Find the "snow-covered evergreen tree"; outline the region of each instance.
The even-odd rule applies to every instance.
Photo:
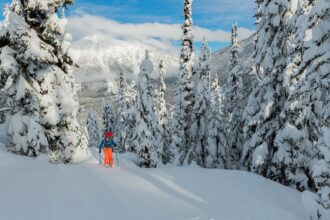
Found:
[[[112,103],[109,101],[103,100],[103,111],[102,115],[103,123],[103,132],[107,132],[111,131],[114,132],[115,120],[115,113],[112,107]]]
[[[218,74],[216,72],[212,71],[211,70],[209,81],[210,89],[211,87],[212,102],[216,103],[218,109],[219,107],[220,109],[221,98],[222,98],[220,94],[221,94],[221,87],[220,89]]]
[[[316,1],[311,1],[299,0],[292,3],[290,11],[294,14],[288,21],[287,28],[287,32],[288,38],[286,43],[288,60],[286,67],[284,71],[283,82],[284,86],[287,87],[289,92],[293,90],[299,80],[300,75],[298,72],[298,68],[302,61],[302,55],[304,50],[303,46],[305,38],[305,34],[309,24],[308,20],[309,18],[310,10]]]
[[[167,104],[165,99],[166,87],[164,80],[164,77],[166,73],[166,69],[165,69],[163,60],[161,59],[158,66],[159,70],[159,79],[158,100],[158,104],[157,113],[159,121],[159,125],[162,127],[163,135],[162,133],[163,144],[162,161],[165,164],[171,161],[174,157],[173,152],[170,148],[170,137],[169,133],[170,131],[168,125],[169,127],[169,115],[167,107]]]
[[[99,127],[98,119],[97,115],[94,111],[90,111],[88,114],[87,121],[87,127],[89,138],[89,147],[98,147],[100,143],[100,137],[101,135]]]
[[[215,149],[210,152],[210,150],[208,147],[208,124],[212,118],[211,103],[212,96],[211,91],[209,80],[211,71],[208,63],[211,55],[211,51],[205,39],[204,41],[201,50],[196,80],[197,86],[195,95],[194,112],[190,113],[194,115],[194,120],[191,129],[191,138],[193,146],[191,147],[191,151],[188,152],[187,161],[188,164],[194,161],[199,165],[203,167],[212,167],[215,160],[217,160],[217,153]]]
[[[128,103],[129,108],[133,106],[135,106],[137,95],[137,85],[135,81],[133,80],[130,84],[127,90],[127,95],[126,95]]]
[[[256,54],[255,58],[257,74],[261,80],[250,96],[248,103],[243,116],[245,124],[244,128],[245,138],[244,148],[242,158],[243,165],[248,167],[251,171],[267,176],[270,162],[275,150],[274,145],[274,139],[277,132],[280,127],[280,113],[284,106],[287,94],[286,88],[283,85],[283,73],[287,63],[287,23],[292,16],[291,9],[294,4],[287,0],[265,0],[259,2],[259,15],[260,19],[258,22],[258,38],[256,46]]]
[[[70,55],[70,48],[72,36],[66,32],[67,19],[59,19],[57,13],[59,6],[59,1],[20,1],[14,0],[10,7],[12,12],[9,16],[9,23],[7,27],[3,27],[0,32],[1,56],[9,58],[10,62],[1,63],[1,85],[6,85],[4,90],[5,98],[5,104],[15,107],[6,118],[6,127],[10,140],[9,151],[31,156],[36,156],[41,152],[48,152],[50,161],[55,163],[70,162],[79,151],[86,147],[81,145],[81,133],[77,120],[78,102],[74,88],[74,83],[71,68],[74,63]],[[71,5],[73,0],[63,0],[63,6]]]
[[[318,105],[320,100],[318,96],[319,91],[312,89],[319,86],[317,82],[318,76],[310,73],[306,79],[304,69],[311,64],[304,62],[304,56],[311,51],[305,51],[309,46],[304,42],[307,36],[307,30],[310,18],[310,10],[315,2],[309,1],[310,2],[300,1],[296,8],[297,12],[289,24],[289,30],[293,33],[293,38],[289,39],[287,43],[289,49],[288,62],[283,75],[283,85],[288,88],[288,98],[286,102],[280,118],[282,126],[276,135],[274,145],[276,150],[272,160],[272,166],[270,170],[270,176],[275,180],[283,184],[292,186],[300,190],[304,190],[310,187],[308,185],[309,178],[308,170],[310,170],[310,163],[315,154],[314,143],[317,143],[320,133],[319,123],[320,115],[317,109],[313,109],[314,104]]]
[[[300,76],[297,85],[291,95],[293,100],[290,102],[290,106],[297,114],[294,126],[294,129],[299,131],[301,144],[298,149],[293,143],[289,143],[289,149],[293,147],[295,153],[301,157],[296,158],[298,170],[303,170],[305,175],[309,171],[307,177],[311,177],[313,186],[305,184],[310,188],[314,188],[318,191],[316,195],[311,193],[305,192],[303,197],[305,202],[309,200],[308,209],[309,218],[313,220],[324,220],[330,218],[330,49],[330,2],[326,0],[317,0],[310,10],[307,28],[305,35],[304,50],[301,64],[299,67]],[[300,183],[297,177],[293,180]]]
[[[114,129],[117,136],[117,141],[122,150],[125,150],[126,140],[127,134],[126,127],[127,117],[129,105],[129,101],[126,96],[127,94],[127,85],[124,78],[124,71],[120,70],[118,77],[118,86],[117,101],[117,105],[115,122],[115,129]]]
[[[80,143],[81,143],[80,146],[87,146],[88,148],[89,144],[89,133],[88,133],[86,121],[83,121],[81,117],[81,113],[84,111],[84,107],[80,106],[78,111],[77,120],[79,124],[82,135],[81,134]],[[85,149],[83,149],[87,151],[89,150]]]
[[[10,21],[9,18],[11,12],[10,10],[10,6],[7,2],[7,4],[5,4],[4,12],[3,15],[4,19],[2,23],[1,25],[0,23],[0,29],[3,28],[8,27]]]
[[[232,26],[231,36],[231,40],[230,57],[230,65],[229,63],[230,69],[231,69],[237,66],[239,62],[238,53],[238,39],[237,26],[237,22],[236,24]]]
[[[137,124],[135,111],[137,95],[137,86],[135,82],[136,81],[132,81],[130,85],[128,87],[126,96],[128,103],[127,112],[126,110],[125,116],[126,114],[125,126],[126,136],[125,145],[125,149],[131,152],[136,152],[137,150],[133,144],[134,132]]]
[[[158,67],[159,69],[159,80],[158,99],[158,104],[157,113],[159,117],[160,123],[162,126],[166,125],[168,116],[168,114],[165,97],[166,90],[166,86],[164,81],[164,77],[166,73],[166,69],[165,69],[163,60],[160,60],[159,63]]]
[[[227,81],[224,86],[224,90],[223,111],[223,123],[225,127],[226,133],[226,145],[223,150],[225,153],[225,167],[229,169],[233,169],[238,168],[244,138],[243,131],[243,122],[242,118],[246,96],[245,90],[243,82],[243,74],[242,69],[239,68],[238,63],[239,63],[238,56],[237,24],[232,26],[232,44],[230,50],[230,60],[229,64],[230,70]]]
[[[255,2],[257,6],[255,15],[256,19],[256,24],[259,24],[260,20],[261,19],[263,15],[262,11],[263,7],[262,9],[262,2],[263,4],[264,0],[255,0]]]
[[[324,123],[321,135],[322,135],[317,145],[318,152],[317,159],[314,158],[315,164],[314,162],[311,171],[311,176],[315,185],[317,192],[316,194],[308,191],[303,192],[303,198],[306,208],[308,216],[311,220],[327,220],[330,216],[330,126],[329,122],[330,122],[329,114],[330,110],[328,101],[327,108],[326,117]],[[328,96],[329,98],[329,91]]]
[[[187,157],[188,151],[191,151],[193,147],[190,138],[192,137],[190,134],[190,129],[193,121],[191,118],[191,114],[193,110],[194,103],[193,84],[192,80],[194,60],[193,39],[194,36],[192,28],[193,24],[192,15],[192,0],[184,0],[184,23],[182,27],[183,31],[182,42],[182,47],[180,57],[180,70],[176,94],[174,101],[172,127],[172,139],[171,148],[178,150],[177,157],[174,161],[179,164],[183,164]]]
[[[316,193],[309,191],[304,191],[302,197],[306,210],[309,219],[314,220],[327,220],[330,216],[330,102],[329,83],[324,86],[328,89],[324,90],[325,101],[321,119],[322,129],[320,133],[320,138],[316,146],[317,154],[310,158],[305,167],[310,168],[310,175],[316,191]],[[326,62],[322,64],[317,62],[321,68],[315,72],[324,76],[329,79],[330,77],[330,73],[329,69],[330,65],[329,55]],[[329,31],[329,27],[322,30],[326,30]],[[324,54],[329,53],[329,50]],[[329,42],[329,36],[327,40]]]
[[[60,4],[61,12],[60,16],[61,18],[65,18],[65,6],[64,6],[62,1],[64,0],[60,0]]]
[[[153,90],[151,93],[151,102],[152,102],[154,106],[153,105],[154,116],[155,114],[153,121],[151,121],[151,131],[154,139],[154,143],[155,149],[157,153],[158,158],[162,163],[163,161],[164,150],[165,142],[165,132],[163,127],[160,123],[160,119],[157,113],[158,107],[159,96],[157,90],[151,89]]]
[[[323,93],[325,100],[322,100],[324,104],[321,121],[322,126],[321,135],[316,147],[318,154],[316,158],[313,158],[315,162],[310,166],[311,176],[315,185],[317,192],[317,196],[313,204],[318,208],[311,213],[312,220],[326,220],[330,215],[330,85],[328,82],[323,89]],[[325,63],[320,64],[319,68],[317,72],[319,73],[329,81],[330,77],[330,62],[329,49],[322,55],[329,54],[326,55],[327,59]],[[329,9],[327,16],[327,22],[325,22],[316,29],[320,30],[324,30],[323,34],[330,30],[329,27],[325,28],[325,23],[329,23]],[[330,42],[330,36],[327,37],[328,45]],[[319,216],[319,219],[314,216],[316,212]],[[318,42],[319,39],[315,41]],[[317,157],[317,161],[315,160]]]
[[[221,90],[218,84],[217,77],[218,76],[210,78],[215,80],[211,85],[211,104],[211,108],[212,116],[209,121],[207,127],[208,131],[207,144],[210,154],[209,152],[210,157],[206,159],[207,161],[206,168],[225,168],[225,161],[227,155],[226,151],[226,146],[228,146],[226,138],[226,123],[224,123],[223,99]],[[216,162],[214,159],[216,154]]]
[[[151,83],[150,79],[150,75],[153,71],[153,65],[150,60],[150,56],[148,51],[146,51],[145,59],[141,65],[141,71],[139,75],[138,87],[138,91],[135,110],[136,123],[136,127],[133,134],[133,144],[137,150],[139,166],[144,167],[151,168],[157,166],[158,158],[157,152],[155,144],[155,138],[153,132],[155,127],[154,123],[158,123],[156,114],[155,109],[155,101],[153,95]]]

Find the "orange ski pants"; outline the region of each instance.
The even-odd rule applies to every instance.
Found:
[[[103,150],[104,148],[104,153],[105,157],[104,158],[104,166],[106,166],[109,162],[111,167],[112,167],[113,163],[112,152],[112,148],[105,148],[104,146]]]

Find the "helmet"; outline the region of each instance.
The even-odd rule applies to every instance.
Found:
[[[113,135],[114,134],[110,131],[111,132],[105,132],[104,134],[105,138],[112,137]]]

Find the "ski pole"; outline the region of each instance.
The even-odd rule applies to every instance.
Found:
[[[99,164],[101,167],[102,163],[102,157],[100,152],[99,154]]]
[[[102,164],[102,153],[99,153],[99,158],[98,156],[99,162],[100,167]]]
[[[118,154],[116,150],[116,153],[117,165],[119,168],[119,163]]]

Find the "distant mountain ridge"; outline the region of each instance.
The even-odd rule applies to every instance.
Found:
[[[86,95],[94,93],[101,93],[105,91],[108,86],[112,90],[116,90],[114,82],[115,82],[118,73],[123,69],[126,80],[136,80],[139,72],[141,62],[143,61],[145,54],[145,50],[149,50],[151,53],[151,60],[154,65],[154,70],[153,77],[158,78],[158,63],[160,59],[164,59],[164,64],[168,72],[168,75],[175,75],[178,70],[179,64],[178,58],[169,54],[160,52],[154,47],[137,42],[130,42],[113,39],[107,39],[103,37],[94,36],[92,37],[85,38],[73,43],[72,53],[75,60],[79,67],[74,70],[74,74],[77,82],[85,85],[85,90],[88,90]]]
[[[158,63],[160,59],[164,59],[164,63],[168,73],[166,81],[169,90],[173,90],[175,86],[176,76],[179,70],[179,58],[173,55],[165,52],[160,52],[155,48],[139,42],[130,42],[113,39],[102,38],[96,36],[81,39],[73,44],[72,54],[77,63],[80,67],[74,70],[74,74],[77,82],[83,84],[82,96],[93,97],[99,97],[103,95],[107,95],[115,92],[117,88],[115,82],[120,69],[124,71],[125,78],[129,81],[136,80],[139,72],[140,65],[144,58],[145,50],[151,50],[151,60],[154,66],[153,78],[157,79],[158,75]],[[230,48],[226,48],[213,53],[210,61],[211,69],[218,74],[220,81],[220,86],[224,83],[229,73],[229,57]],[[251,62],[253,57],[255,44],[254,39],[254,35],[238,43],[239,45],[239,54],[240,66],[245,69],[251,68]],[[173,94],[174,90],[169,92]],[[243,71],[249,72],[247,69]],[[198,61],[196,58],[196,65]]]

